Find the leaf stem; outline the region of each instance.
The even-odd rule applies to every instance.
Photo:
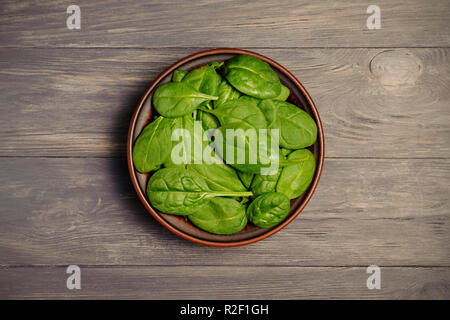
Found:
[[[208,109],[207,107],[203,106],[202,106],[197,109],[208,113],[213,113],[212,110],[213,109]]]
[[[218,192],[208,192],[208,194],[210,194],[214,196],[221,196],[240,197],[249,197],[253,196],[253,192],[249,191],[248,192],[244,192],[238,191],[240,192],[226,191],[222,191]]]
[[[214,96],[200,93],[199,92],[198,97],[203,98],[210,100],[218,100],[219,97],[218,96]]]

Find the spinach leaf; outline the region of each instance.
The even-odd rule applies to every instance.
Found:
[[[174,121],[173,130],[180,129],[186,130],[187,137],[180,137],[181,141],[172,141],[165,146],[169,151],[169,155],[166,159],[164,163],[164,167],[173,167],[178,165],[185,166],[189,163],[193,163],[195,159],[194,158],[194,144],[203,144],[194,133],[194,120],[190,114],[184,116],[173,119]],[[172,152],[175,152],[175,155],[182,159],[181,164],[175,164],[172,159]],[[178,150],[174,150],[175,147]]]
[[[218,97],[202,93],[187,84],[183,82],[172,82],[161,85],[157,88],[153,96],[153,104],[158,113],[165,117],[172,118],[179,117],[191,113],[202,103],[209,100],[217,100]]]
[[[201,110],[198,110],[197,115],[197,120],[202,122],[202,126],[205,131],[209,129],[214,129],[219,127],[221,125],[220,124],[217,118],[213,115],[209,113],[205,112]]]
[[[262,128],[266,128],[266,121],[264,115],[258,107],[253,103],[249,103],[240,99],[228,101],[218,108],[213,110],[200,109],[204,111],[208,112],[216,116],[222,126],[219,128],[223,137],[222,141],[214,141],[218,145],[222,147],[222,154],[218,153],[225,161],[238,170],[250,173],[256,173],[260,171],[262,164],[267,164],[264,166],[270,166],[270,160],[265,160],[264,156],[264,152],[260,153],[258,151],[259,132],[257,129]],[[227,129],[233,129],[235,134],[235,140],[227,139]],[[234,159],[226,159],[227,148],[233,148]],[[247,135],[247,129],[253,129],[256,135],[253,138]],[[257,157],[256,164],[250,164],[250,155],[254,155]],[[244,155],[246,159],[237,159],[240,154]]]
[[[189,170],[182,167],[174,167],[170,168],[164,168],[155,172],[149,180],[147,187],[147,195],[152,205],[157,209],[165,213],[180,215],[187,215],[195,213],[200,208],[206,204],[211,199],[217,197],[245,197],[252,196],[252,192],[242,191],[216,191],[211,189],[203,177],[193,170]]]
[[[247,190],[240,180],[235,170],[225,164],[192,164],[187,166],[188,169],[194,171],[202,176],[208,186],[211,190],[222,191],[247,191]]]
[[[207,65],[196,69],[188,73],[182,80],[182,82],[189,85],[193,88],[197,90],[202,93],[213,96],[217,96],[219,91],[219,85],[222,81],[221,77],[217,73],[214,66]]]
[[[293,150],[282,148],[280,148],[280,153],[285,159],[292,151]]]
[[[213,67],[214,69],[218,69],[225,63],[223,62],[219,62],[215,61],[210,63],[209,62],[208,66]]]
[[[314,156],[308,149],[301,149],[293,152],[288,156],[288,160],[302,159],[303,161],[287,166],[283,168],[276,187],[276,191],[285,194],[290,200],[299,196],[309,187],[315,172],[315,167],[316,165]]]
[[[290,94],[290,89],[283,85],[281,85],[281,89],[280,94],[276,97],[272,99],[276,100],[281,101],[286,101],[288,98]]]
[[[254,178],[253,179],[251,186],[251,191],[256,195],[260,195],[269,192],[275,192],[275,190],[279,177],[281,173],[281,169],[279,169],[275,174],[267,175],[256,174]]]
[[[201,110],[215,115],[218,119],[222,127],[228,127],[238,125],[247,128],[252,128],[256,129],[261,128],[266,128],[267,126],[266,120],[264,115],[260,109],[256,105],[239,100],[231,100],[223,104],[219,108],[211,110],[202,107]]]
[[[214,107],[217,108],[222,104],[228,101],[238,99],[241,95],[241,93],[235,89],[225,80],[223,80],[220,84],[218,90],[218,95],[219,99],[214,102]]]
[[[271,192],[275,192],[277,183],[282,169],[281,167],[273,174],[264,175],[260,174],[255,174],[252,182],[251,187],[252,192],[256,195],[260,195],[264,193]],[[279,149],[279,158],[281,162],[285,165],[290,162],[286,161],[287,157],[286,150],[289,152],[292,150],[283,149]]]
[[[237,171],[237,173],[240,179],[244,185],[247,189],[250,188],[252,182],[254,177],[254,174],[252,173],[248,173],[240,171]]]
[[[315,122],[306,112],[287,102],[272,100],[268,99],[266,100],[262,100],[259,106],[265,115],[270,129],[280,129],[280,146],[289,149],[299,149],[307,147],[311,145],[316,141],[317,135],[317,127]]]
[[[175,70],[173,73],[172,78],[172,82],[181,82],[184,77],[190,72],[186,70]]]
[[[214,129],[219,128],[220,124],[217,118],[213,115],[209,113],[205,112],[201,110],[197,110],[197,120],[202,122],[202,124],[203,130],[207,131],[209,129]],[[213,109],[212,108],[209,102],[205,103],[200,106],[204,106],[209,109]]]
[[[223,67],[223,73],[228,82],[239,91],[250,96],[262,99],[267,99],[274,98],[280,95],[281,89],[281,83],[275,71],[265,62],[252,56],[240,55],[226,61]]]
[[[219,197],[210,200],[208,203],[196,212],[188,216],[191,222],[198,227],[211,233],[218,234],[232,234],[240,231],[245,227],[247,223],[246,210],[244,205],[233,199]]]
[[[176,128],[185,129],[191,138],[187,140],[184,136],[181,142],[175,142],[174,145],[182,143],[181,148],[178,150],[173,151],[175,152],[179,151],[178,156],[183,159],[181,164],[175,164],[172,159],[171,154],[164,163],[165,167],[173,167],[180,166],[196,172],[202,176],[209,187],[213,190],[220,191],[220,190],[237,191],[246,191],[246,188],[244,187],[239,179],[235,170],[223,163],[222,159],[216,155],[214,151],[209,145],[209,141],[203,141],[202,137],[194,136],[194,121],[190,115],[186,115],[186,116],[174,119],[174,129]],[[202,157],[209,151],[209,153],[214,163],[196,163],[194,151],[194,147],[201,145]],[[174,146],[173,146],[166,149],[173,150]],[[200,133],[203,137],[203,132]]]
[[[171,130],[174,123],[173,119],[162,118],[161,116],[146,126],[136,140],[133,150],[133,162],[137,170],[142,173],[146,173],[159,168],[164,162],[170,154],[170,148],[166,147],[171,144],[171,136],[172,132]]]
[[[276,192],[270,192],[259,196],[251,203],[247,209],[247,216],[250,221],[257,226],[264,228],[270,228],[278,224],[284,220],[288,214],[290,209],[290,201],[284,194]]]
[[[266,128],[266,123],[264,115],[255,104],[249,104],[239,100],[231,100],[225,103],[218,108],[213,110],[202,108],[200,109],[216,116],[222,126],[219,129],[222,133],[223,140],[215,142],[221,145],[222,149],[222,154],[218,154],[227,162],[225,158],[227,148],[235,148],[234,154],[235,158],[232,162],[237,163],[238,148],[245,148],[245,150],[240,150],[241,153],[245,155],[245,159],[249,158],[249,154],[259,155],[258,154],[257,150],[251,150],[259,145],[250,143],[250,138],[245,134],[248,129]],[[249,165],[254,172],[259,172],[260,166],[256,166],[251,164],[248,165],[230,164],[239,170],[244,171]],[[235,131],[237,142],[231,141],[227,141],[227,129],[234,129]],[[245,166],[244,170],[238,168],[240,166]]]
[[[252,104],[258,106],[261,100],[261,99],[256,98],[244,95],[242,95],[238,100],[247,104]]]
[[[174,121],[173,130],[178,129],[184,129],[186,136],[183,135],[178,141],[172,141],[166,146],[170,150],[169,155],[164,163],[164,167],[173,167],[179,165],[186,167],[187,164],[192,164],[202,162],[199,156],[202,156],[202,160],[206,160],[205,157],[207,154],[210,158],[210,162],[215,163],[223,163],[220,157],[216,155],[214,151],[210,146],[210,141],[203,141],[203,136],[204,132],[202,131],[200,135],[196,135],[194,131],[194,120],[191,115],[185,115],[185,116],[173,119]],[[179,158],[181,163],[177,164],[173,162],[172,156]],[[199,150],[200,154],[195,152],[196,146]]]
[[[227,127],[220,127],[216,130],[220,130],[223,138],[222,141],[215,140],[216,150],[221,158],[225,160],[225,162],[237,170],[251,174],[257,174],[261,173],[261,169],[272,167],[274,163],[278,161],[278,166],[283,167],[307,160],[305,159],[284,159],[279,150],[274,154],[271,149],[271,139],[269,134],[265,138],[261,137],[259,131],[256,131],[256,135],[247,135],[246,130],[247,128],[237,125],[231,125]],[[235,129],[234,140],[226,137],[226,129]],[[233,158],[229,158],[229,153],[232,153]],[[234,151],[227,151],[228,148],[232,148]],[[242,160],[239,155],[244,155]],[[256,143],[253,141],[259,141]]]
[[[220,146],[220,142],[222,149],[216,147],[218,153],[225,161],[228,164],[237,170],[251,174],[260,173],[262,168],[266,168],[270,167],[273,161],[277,161],[276,157],[277,155],[272,154],[270,149],[271,143],[270,136],[267,136],[267,144],[260,144],[260,135],[259,131],[256,131],[256,135],[248,134],[246,132],[247,128],[239,125],[231,125],[227,127],[220,127],[219,129],[222,133],[223,138],[222,141],[215,141],[215,144]],[[234,139],[230,139],[226,134],[226,129],[234,129]],[[230,153],[234,156],[230,159]],[[232,151],[227,150],[231,147]],[[278,164],[282,165],[281,160]]]
[[[195,89],[205,94],[217,96],[219,92],[219,86],[222,80],[220,76],[217,74],[216,69],[219,65],[216,61],[210,64],[194,70],[190,72],[183,78],[182,82],[187,84],[191,86]],[[218,121],[213,115],[205,113],[199,110],[197,113],[197,119],[202,121],[202,125],[205,130],[218,127]],[[210,101],[205,101],[199,105],[202,106],[208,106]],[[207,108],[211,109],[210,107]]]

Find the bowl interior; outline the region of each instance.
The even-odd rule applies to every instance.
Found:
[[[175,229],[182,233],[198,239],[219,243],[227,243],[245,241],[262,235],[269,232],[278,226],[269,229],[263,229],[255,226],[250,223],[240,232],[230,235],[216,235],[202,230],[196,227],[183,217],[163,213],[153,209],[153,213],[158,215]],[[272,65],[272,67],[277,73],[282,83],[290,89],[291,94],[287,101],[301,108],[313,117],[320,127],[320,120],[315,117],[311,106],[299,87],[284,73]],[[316,172],[313,181],[307,191],[298,198],[291,200],[291,208],[288,216],[285,221],[289,219],[292,215],[297,214],[302,204],[307,196],[311,191],[311,187],[318,178],[318,171],[321,155],[321,149],[319,135],[316,143],[308,148],[314,155],[316,160]],[[143,103],[137,115],[135,125],[133,137],[133,143],[143,129],[148,123],[154,113],[151,104],[154,88]],[[215,61],[223,61],[238,55],[233,53],[218,53],[199,57],[185,63],[177,69],[192,70],[208,63]],[[144,195],[146,192],[146,186],[149,174],[142,174],[133,169],[137,179],[138,185]],[[155,88],[167,82],[171,81],[172,72],[160,80]],[[151,207],[149,201],[145,197],[148,206]]]

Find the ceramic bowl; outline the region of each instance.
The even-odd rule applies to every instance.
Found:
[[[249,51],[237,49],[214,49],[196,53],[180,60],[161,73],[148,88],[140,100],[131,120],[127,141],[127,159],[132,182],[139,198],[147,210],[156,220],[173,233],[183,238],[198,244],[221,247],[229,247],[249,244],[266,238],[281,230],[294,220],[305,207],[316,189],[322,171],[324,158],[324,138],[322,126],[318,112],[312,99],[301,83],[285,68],[278,63],[260,54]],[[165,214],[153,208],[146,196],[146,186],[149,174],[142,174],[135,170],[132,157],[132,148],[135,140],[149,121],[154,111],[151,105],[152,96],[155,89],[162,84],[171,81],[173,71],[178,69],[191,70],[214,61],[224,61],[237,55],[250,55],[269,63],[277,73],[282,83],[290,89],[291,93],[288,101],[303,109],[315,120],[318,130],[317,142],[308,149],[314,154],[316,161],[316,171],[312,182],[307,190],[300,197],[291,200],[291,207],[289,215],[281,224],[269,229],[263,229],[255,226],[250,223],[240,232],[230,235],[218,235],[207,232],[196,227],[183,217],[174,215]]]

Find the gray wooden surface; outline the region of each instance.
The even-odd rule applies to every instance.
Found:
[[[366,1],[143,1],[75,1],[81,8],[81,30],[68,30],[65,25],[67,1],[5,1],[0,2],[0,298],[197,298],[299,299],[304,298],[450,298],[450,3],[445,0],[421,1],[376,1],[381,8],[382,30],[367,30]],[[249,246],[226,249],[198,246],[172,235],[148,215],[132,189],[124,157],[126,133],[133,108],[147,85],[163,70],[180,58],[203,49],[223,46],[249,49],[266,55],[288,68],[304,84],[317,104],[325,129],[326,157],[323,175],[315,195],[301,215],[284,230],[265,240]],[[78,264],[82,271],[82,290],[66,289],[66,266]],[[382,267],[382,289],[368,291],[366,268],[372,264]]]

